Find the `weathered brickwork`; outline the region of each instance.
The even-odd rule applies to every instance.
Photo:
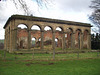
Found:
[[[26,29],[20,29],[22,28],[18,29],[17,34],[17,38],[18,38],[17,42],[18,44],[18,48],[27,48],[27,44],[28,40],[27,42],[28,38],[27,40],[28,36],[28,33]],[[39,42],[39,40],[41,37],[41,32],[38,30],[35,30],[31,31],[31,42],[33,37],[34,39],[35,37],[35,42]],[[61,47],[62,45],[62,32],[60,31],[56,31],[55,35],[55,39],[59,40],[57,42],[57,47]],[[50,30],[46,31],[44,33],[44,42],[48,40],[52,40],[52,31]],[[65,39],[68,40],[68,38]]]
[[[91,31],[91,25],[86,23],[81,23],[77,22],[67,21],[62,20],[52,19],[37,17],[17,15],[14,15],[10,17],[6,23],[4,27],[5,31],[5,49],[10,52],[12,52],[16,50],[22,49],[26,49],[29,50],[34,47],[36,46],[40,48],[42,50],[45,48],[43,47],[47,45],[45,44],[51,44],[52,49],[56,49],[54,48],[59,47],[63,49],[69,49],[67,48],[76,49],[91,49],[91,35],[90,37]],[[39,30],[34,30],[30,29],[35,25],[37,26],[41,29]],[[18,27],[21,23],[22,24],[26,26],[27,28],[22,29]],[[47,30],[46,32],[45,28],[47,26],[48,26],[52,29],[51,30]],[[56,30],[57,27],[61,28],[61,31]],[[34,45],[34,41],[32,41],[32,38],[35,38],[35,43]],[[56,39],[57,41],[54,40]]]

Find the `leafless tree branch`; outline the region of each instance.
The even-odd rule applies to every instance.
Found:
[[[19,4],[23,10],[24,11],[26,15],[31,15],[30,11],[26,2],[24,1],[26,0],[10,0],[14,2],[12,3],[14,3],[16,8],[18,9]],[[46,7],[47,9],[47,4],[48,4],[50,3],[46,0],[35,0],[37,3],[38,7],[43,8],[41,7]]]
[[[94,31],[94,30],[98,32],[99,32],[100,35],[100,0],[93,0],[90,6],[90,8],[94,9],[94,10],[90,16],[89,17],[90,20],[93,24],[94,22],[95,27],[99,28],[97,29],[92,30]]]

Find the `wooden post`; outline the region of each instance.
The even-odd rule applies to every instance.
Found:
[[[6,58],[6,50],[4,50],[4,61]]]
[[[34,60],[34,50],[33,48],[32,60]]]
[[[97,57],[99,57],[99,51],[97,51]]]
[[[79,49],[77,53],[77,57],[79,60]]]

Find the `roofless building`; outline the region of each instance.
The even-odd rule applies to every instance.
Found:
[[[13,52],[17,50],[21,50],[26,49],[24,50],[29,50],[33,49],[33,48],[42,50],[46,49],[50,50],[54,49],[61,48],[62,50],[70,48],[71,49],[91,49],[91,26],[90,24],[77,22],[61,20],[56,19],[52,19],[40,17],[30,16],[16,15],[12,15],[8,20],[5,25],[4,27],[5,31],[5,49],[10,52],[12,53]],[[21,28],[20,24],[24,26],[21,26],[25,28]],[[49,27],[47,29],[49,30],[44,30],[47,28],[45,27]]]

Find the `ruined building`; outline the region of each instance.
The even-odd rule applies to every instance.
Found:
[[[5,31],[5,42],[4,46],[7,51],[12,52],[18,50],[30,50],[35,48],[36,49],[44,50],[46,49],[50,50],[54,49],[58,49],[59,48],[63,50],[66,49],[91,49],[91,25],[86,23],[82,23],[69,21],[53,19],[39,17],[31,16],[14,15],[12,15],[8,20],[5,25],[4,27]],[[46,26],[47,27],[51,28],[49,30],[45,30]],[[21,28],[20,25],[24,25],[25,27],[26,28]],[[35,27],[33,26],[37,26],[39,28],[38,31],[36,27],[36,29],[34,29]],[[60,29],[57,29],[58,28]]]

